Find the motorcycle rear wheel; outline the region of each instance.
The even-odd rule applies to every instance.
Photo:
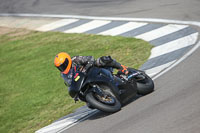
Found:
[[[141,81],[139,81],[137,82],[138,94],[142,95],[146,95],[154,91],[154,82],[153,81],[148,75],[144,74],[143,74],[145,77],[145,79]]]
[[[138,71],[138,72],[142,73],[142,75],[146,78],[142,80],[135,80],[137,85],[137,90],[139,95],[146,95],[154,91],[154,83],[152,79],[144,72],[143,71],[132,68],[128,68],[128,72],[129,71],[134,73]]]
[[[93,107],[104,112],[113,113],[119,111],[121,108],[121,103],[119,101],[113,94],[107,86],[103,86],[105,90],[106,87],[107,91],[106,92],[110,95],[111,95],[115,102],[112,104],[106,104],[102,102],[99,100],[98,99],[97,94],[93,93],[95,92],[90,92],[87,94],[86,95],[86,101]]]

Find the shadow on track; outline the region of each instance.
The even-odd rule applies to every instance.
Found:
[[[94,114],[87,119],[88,120],[94,120],[109,116],[113,114],[116,114],[114,113],[109,113],[103,112],[98,110],[97,113]],[[124,104],[123,103],[122,110],[123,108],[123,107],[128,105],[129,104],[133,102],[139,98],[143,96],[140,95],[138,95],[132,98]]]

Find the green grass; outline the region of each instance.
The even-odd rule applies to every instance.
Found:
[[[0,133],[30,133],[35,131],[57,119],[70,113],[75,109],[85,104],[81,102],[75,104],[72,98],[69,97],[66,86],[64,84],[58,70],[53,66],[53,61],[56,54],[62,51],[68,52],[71,56],[80,55],[86,56],[91,55],[97,58],[106,55],[110,55],[118,61],[127,66],[137,68],[145,62],[150,54],[151,47],[147,42],[137,39],[131,38],[104,36],[77,34],[67,34],[52,32],[42,32],[30,31],[23,34],[24,30],[17,30],[6,33],[0,36]]]

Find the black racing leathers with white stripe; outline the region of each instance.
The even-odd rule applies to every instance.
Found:
[[[72,58],[72,67],[77,66],[75,65],[79,65],[83,66],[87,65],[88,62],[94,62],[95,66],[102,67],[112,67],[117,69],[122,70],[123,68],[120,63],[116,62],[117,61],[113,59],[109,56],[103,56],[99,58],[96,61],[93,56],[75,56],[73,57]]]
[[[76,66],[76,70],[77,69],[81,68],[81,66],[85,66],[90,62],[94,62],[94,65],[98,67],[112,67],[117,69],[122,70],[124,69],[121,64],[117,62],[109,56],[103,56],[99,58],[96,61],[93,56],[75,56],[73,57],[72,58],[72,67],[69,72],[70,73],[66,74],[61,73],[61,75],[64,80],[66,85],[69,86],[71,85],[72,77],[72,71]]]

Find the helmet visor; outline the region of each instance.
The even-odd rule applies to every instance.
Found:
[[[69,59],[65,59],[64,63],[58,67],[57,68],[62,72],[64,72],[66,69],[69,63],[68,60]]]

